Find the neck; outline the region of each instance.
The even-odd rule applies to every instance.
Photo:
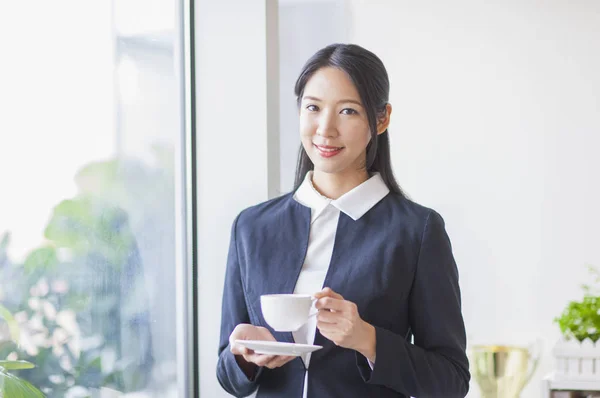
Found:
[[[346,193],[350,191],[367,180],[368,180],[369,176],[366,170],[355,171],[351,173],[327,173],[315,170],[313,173],[312,183],[316,190],[322,195],[331,199],[337,199]]]

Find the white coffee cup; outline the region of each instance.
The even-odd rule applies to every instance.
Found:
[[[277,332],[291,332],[296,331],[306,323],[310,317],[316,315],[318,311],[311,313],[311,309],[316,299],[309,295],[295,294],[270,294],[261,296],[261,307],[263,316],[266,322]]]

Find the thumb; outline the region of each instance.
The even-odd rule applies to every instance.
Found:
[[[314,294],[313,296],[316,298],[329,297],[342,300],[344,299],[343,296],[328,287],[324,287],[321,291]]]
[[[249,353],[249,352],[248,348],[234,342],[230,344],[230,351],[235,355],[245,355]]]

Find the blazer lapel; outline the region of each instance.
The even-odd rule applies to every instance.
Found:
[[[332,255],[330,263],[323,286],[328,287],[340,294],[346,299],[352,299],[351,285],[347,283],[349,269],[345,264],[353,262],[353,258],[347,257],[356,255],[355,249],[364,239],[364,227],[361,219],[354,221],[344,213],[340,212]],[[311,355],[318,357],[329,349],[334,346],[333,342],[323,336],[317,328],[313,345],[320,345],[324,347],[323,349],[315,352]],[[361,287],[353,286],[357,288]]]
[[[269,280],[270,285],[268,288],[269,292],[274,294],[279,293],[285,294],[289,293],[293,293],[304,262],[308,246],[310,226],[311,212],[310,208],[301,205],[292,198],[291,199],[290,209],[291,213],[283,213],[275,220],[272,231],[271,242],[264,242],[268,245],[278,244],[271,253],[266,254],[272,256],[270,262],[270,268],[274,274],[270,275]],[[292,332],[275,332],[274,336],[278,341],[294,342]]]

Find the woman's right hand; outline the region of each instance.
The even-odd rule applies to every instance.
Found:
[[[266,367],[272,369],[282,366],[296,357],[292,356],[269,355],[253,353],[254,351],[235,343],[236,340],[249,340],[272,341],[276,341],[268,329],[248,324],[238,324],[229,337],[230,350],[235,356],[247,375],[246,368],[239,360],[243,358],[243,362],[254,364],[260,367]]]

